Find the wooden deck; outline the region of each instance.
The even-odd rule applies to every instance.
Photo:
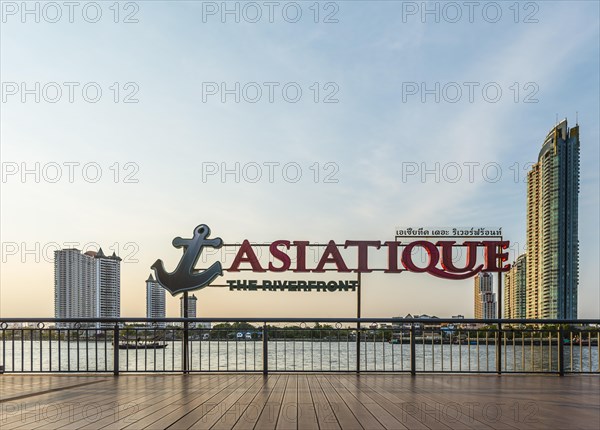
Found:
[[[385,429],[595,429],[600,428],[600,376],[542,376],[420,375],[413,377],[405,375],[303,374],[274,374],[267,376],[248,374],[196,374],[185,375],[64,376],[60,375],[0,375],[0,425],[1,429],[99,429],[185,428],[212,429]]]

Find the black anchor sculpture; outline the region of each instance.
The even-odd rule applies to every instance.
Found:
[[[194,229],[194,233],[192,239],[184,239],[180,237],[173,238],[172,244],[176,248],[183,248],[184,253],[175,270],[170,273],[166,272],[163,261],[158,259],[151,267],[154,271],[158,283],[173,295],[182,292],[200,289],[208,285],[218,276],[222,276],[222,267],[220,262],[215,262],[207,269],[203,271],[197,271],[194,268],[202,252],[203,246],[208,246],[219,249],[222,245],[222,238],[207,239],[210,234],[210,229],[206,224],[201,224]]]

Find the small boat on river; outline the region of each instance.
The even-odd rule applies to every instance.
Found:
[[[119,342],[118,347],[120,349],[162,349],[166,348],[168,344],[166,342],[148,341],[132,341],[130,342]]]

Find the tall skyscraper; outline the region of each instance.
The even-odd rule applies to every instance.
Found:
[[[188,295],[188,313],[187,318],[196,318],[197,314],[196,306],[197,304],[197,300],[196,296],[192,294],[193,295]],[[181,295],[180,300],[180,317],[184,318],[184,304],[183,295]],[[190,323],[189,326],[191,328],[196,328],[196,323]]]
[[[496,318],[496,296],[493,292],[493,276],[491,273],[481,272],[474,277],[474,317],[477,319],[492,319]]]
[[[197,299],[196,297],[193,293],[192,295],[188,295],[188,318],[196,318],[196,309]],[[183,295],[181,295],[180,300],[180,317],[183,318],[184,316],[184,304]]]
[[[166,313],[165,304],[165,290],[156,280],[153,279],[152,273],[146,281],[146,318],[165,318]],[[158,323],[158,327],[164,327],[166,323]]]
[[[91,318],[96,316],[96,267],[93,256],[88,253],[83,254],[77,249],[64,249],[55,251],[54,260],[54,278],[55,292],[54,296],[55,312],[55,318]]]
[[[101,318],[116,318],[120,317],[120,265],[121,259],[113,252],[112,256],[107,257],[103,253],[101,247],[98,252],[94,257],[96,262],[96,286],[97,298],[96,302],[97,310],[96,314]]]
[[[527,258],[526,281],[527,285],[526,312],[527,318],[544,318],[577,319],[577,307],[579,255],[578,223],[579,166],[580,154],[579,125],[569,129],[566,118],[553,128],[548,134],[539,153],[538,162],[533,166],[527,178]]]
[[[526,283],[526,269],[527,263],[526,254],[521,254],[512,265],[510,270],[505,274],[504,297],[504,311],[503,316],[506,318],[521,319],[526,318],[526,296],[527,292]]]
[[[54,273],[55,289],[55,318],[102,318],[106,317],[116,318],[120,316],[120,258],[114,254],[108,257],[100,249],[97,253],[90,250],[83,255],[79,249],[64,249],[55,251]]]

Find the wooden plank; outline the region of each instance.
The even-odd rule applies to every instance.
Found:
[[[348,379],[357,378],[355,377],[347,377],[343,375],[339,376],[335,375],[328,378],[333,387],[337,389],[339,393],[346,392],[354,397],[346,403],[351,409],[363,407],[374,417],[378,420],[385,429],[408,429],[408,427],[401,423],[397,418],[376,402],[364,392],[361,388],[349,383]]]
[[[260,390],[244,410],[235,424],[233,428],[237,430],[243,430],[254,429],[259,418],[273,391],[278,384],[282,376],[278,375],[274,375],[263,381],[263,385]]]
[[[440,428],[445,429],[452,428],[468,429],[469,426],[460,425],[456,427],[453,422],[449,422],[445,419],[436,403],[424,396],[416,395],[414,388],[410,394],[411,401],[401,403],[402,413],[400,416],[403,423],[407,425],[408,417],[410,416],[429,428],[435,429]],[[401,389],[400,381],[411,381],[409,376],[395,377],[395,384],[389,383],[388,375],[373,375],[366,384],[369,387],[374,391],[380,393],[385,396],[387,394],[401,398],[405,398],[407,395],[406,390]]]
[[[124,428],[140,429],[141,428],[167,428],[193,410],[204,403],[210,401],[217,395],[228,387],[234,386],[240,380],[240,376],[228,377],[224,374],[222,378],[217,377],[216,382],[207,387],[199,387],[199,389],[189,389],[185,386],[180,389],[180,396],[177,397],[178,402],[173,402],[172,407],[161,408],[157,409],[152,406],[152,413]]]
[[[222,375],[216,375],[182,375],[174,381],[177,382],[169,387],[161,387],[159,395],[148,399],[143,399],[137,403],[137,410],[133,413],[119,418],[118,420],[103,427],[111,429],[136,428],[141,427],[148,422],[152,422],[180,408],[193,400],[196,395],[201,392],[215,392],[231,382],[231,378],[227,378]]]
[[[289,377],[288,375],[281,375],[263,408],[256,424],[255,428],[263,430],[264,429],[275,429],[276,425],[278,419],[285,390]]]
[[[419,375],[418,384],[411,384],[411,393],[416,395],[420,402],[421,406],[417,406],[417,411],[425,411],[421,415],[428,421],[437,420],[452,428],[489,429],[498,427],[509,430],[519,428],[535,428],[522,423],[513,422],[507,418],[508,407],[496,417],[492,416],[496,413],[496,407],[502,408],[502,405],[507,405],[505,396],[500,401],[493,404],[488,402],[482,402],[486,396],[495,391],[490,389],[497,380],[496,376],[489,376],[490,382],[482,392],[484,398],[479,396],[475,399],[471,396],[462,396],[466,386],[460,385],[452,389],[438,383],[446,377],[443,375]],[[395,379],[390,379],[390,375],[378,375],[370,380],[367,384],[376,390],[387,390],[397,384]],[[481,411],[491,411],[492,420],[482,416]],[[468,376],[459,376],[465,384],[469,384]],[[447,391],[446,395],[442,394]]]
[[[342,400],[352,412],[364,428],[369,429],[383,429],[384,427],[366,407],[359,401],[341,384],[335,379],[338,377],[329,375],[322,378],[329,383]],[[402,426],[396,425],[397,428]],[[356,391],[360,393],[360,390]]]
[[[298,395],[297,391],[298,387],[298,375],[290,375],[285,389],[276,425],[276,429],[281,430],[285,430],[296,429],[298,425]]]
[[[298,400],[297,404],[298,408],[298,429],[314,429],[319,428],[315,407],[308,382],[309,375],[298,375]],[[310,378],[315,377],[311,375]]]
[[[0,403],[15,401],[24,398],[57,391],[100,382],[110,380],[109,378],[104,378],[75,376],[67,377],[63,376],[45,377],[34,379],[30,376],[24,377],[20,375],[2,375],[2,390],[0,390]]]
[[[349,428],[355,429],[358,428],[363,428],[360,422],[355,416],[347,405],[329,383],[325,377],[321,375],[316,377],[316,379],[329,403],[342,429]]]
[[[374,390],[366,383],[372,376],[365,377],[361,375],[355,379],[348,378],[349,383],[354,384],[357,388],[360,383],[360,390],[371,398],[375,402],[380,405],[389,413],[394,416],[403,424],[412,430],[426,430],[437,427],[431,427],[423,423],[413,411],[411,402],[407,402],[391,393],[384,390]],[[442,426],[441,429],[448,429],[448,426]]]
[[[319,429],[324,430],[336,430],[341,428],[332,407],[324,393],[319,383],[316,375],[310,375],[307,379],[311,396],[312,397]]]
[[[497,406],[501,408],[505,403],[502,399],[495,403],[481,403],[481,397],[462,397],[461,393],[465,391],[465,387],[461,385],[449,390],[447,396],[441,396],[439,391],[436,387],[435,381],[439,381],[445,375],[421,375],[413,381],[410,377],[394,377],[394,375],[373,375],[364,383],[373,390],[380,393],[388,393],[403,398],[410,394],[412,401],[401,404],[405,416],[412,416],[431,427],[442,425],[457,429],[481,429],[500,428],[507,429],[524,428],[531,429],[532,427],[522,423],[512,422],[506,419],[507,408],[503,414],[500,410],[500,418],[487,419],[481,415],[481,410],[489,410],[494,415]],[[398,383],[403,380],[409,382],[410,393]],[[489,383],[481,393],[493,392]],[[461,380],[467,383],[469,376],[460,375]],[[496,381],[497,377],[493,375],[492,380]]]
[[[41,426],[48,426],[50,422],[54,420],[54,416],[57,408],[61,409],[58,413],[62,413],[63,406],[69,407],[64,400],[73,397],[73,392],[80,392],[84,390],[75,390],[71,387],[55,392],[44,392],[36,396],[31,394],[26,398],[12,400],[0,405],[3,415],[0,419],[4,428],[17,428],[21,427],[34,428]],[[78,401],[80,397],[85,399],[85,395],[77,395]]]
[[[254,374],[253,376],[245,376],[241,379],[223,389],[209,400],[197,406],[191,411],[169,426],[175,429],[188,428],[198,428],[207,429],[212,427],[228,408],[232,405],[250,388],[262,378]],[[160,428],[161,424],[159,422],[152,424],[152,428]]]
[[[171,394],[181,383],[182,375],[173,375],[169,378],[145,376],[141,378],[123,376],[118,378],[116,387],[97,393],[89,402],[102,408],[106,405],[108,413],[103,412],[100,418],[95,420],[86,419],[79,414],[80,419],[62,427],[66,429],[81,429],[119,428],[129,425],[139,418],[145,409],[152,405],[156,405],[161,401],[168,399],[173,402]]]
[[[156,399],[168,398],[174,390],[181,386],[181,375],[145,376],[124,376],[112,379],[112,384],[94,392],[83,395],[76,392],[71,393],[71,397],[51,400],[58,403],[72,403],[74,407],[69,409],[69,414],[62,421],[52,423],[52,427],[63,426],[67,428],[80,428],[86,426],[91,428],[116,427],[125,421],[130,420],[130,416],[138,412],[133,408],[142,409],[146,406],[156,404]],[[85,419],[81,409],[91,407],[87,414],[93,416],[99,412],[99,419]],[[45,423],[39,428],[47,428],[49,423]],[[214,374],[210,378],[217,378]],[[97,406],[100,410],[94,410]]]
[[[266,382],[269,378],[275,378],[272,376],[263,376],[237,400],[234,404],[230,406],[218,420],[214,424],[211,430],[224,430],[231,429],[238,421],[261,390],[263,390]]]
[[[27,409],[27,404],[35,406],[38,413],[34,412],[38,419],[32,422],[26,412],[24,415],[26,419],[21,419],[16,422],[6,423],[4,428],[25,428],[30,429],[51,427],[55,428],[67,425],[83,420],[88,423],[96,416],[111,418],[114,414],[115,402],[115,392],[117,381],[111,378],[99,387],[76,387],[56,393],[50,393],[35,397],[35,401],[31,400],[30,403],[23,403],[23,408]],[[140,396],[139,391],[133,391],[129,394]],[[154,384],[158,387],[162,381],[156,380]]]
[[[422,399],[436,409],[438,418],[446,424],[453,428],[459,428],[483,430],[489,430],[494,427],[491,422],[476,414],[477,410],[482,410],[482,408],[476,408],[480,402],[473,402],[470,396],[466,397],[462,395],[462,391],[460,387],[444,395],[439,383],[445,377],[442,375],[424,375],[424,384],[412,387],[412,392],[420,395]],[[505,416],[500,415],[495,425],[507,430],[515,430],[519,427],[508,421]]]
[[[155,403],[157,398],[165,396],[165,392],[177,385],[180,376],[173,376],[168,379],[145,377],[120,377],[115,379],[115,385],[96,392],[91,398],[87,397],[73,409],[75,419],[69,417],[69,423],[61,427],[67,429],[90,428],[96,429],[107,427],[118,428],[120,423],[134,420],[130,417],[138,412],[146,402],[148,404]],[[88,408],[92,412],[89,418],[87,412]]]
[[[471,412],[475,420],[485,423],[494,428],[542,429],[551,427],[562,428],[569,428],[573,426],[573,416],[584,421],[598,419],[597,406],[588,409],[580,407],[581,403],[593,397],[585,394],[585,390],[565,389],[563,379],[552,376],[534,376],[504,375],[500,378],[490,375],[480,375],[475,378],[457,375],[429,375],[422,387],[418,387],[414,389],[441,402],[456,402],[463,405],[468,403],[475,404]],[[570,410],[570,403],[573,399],[576,395],[577,410]],[[544,408],[550,398],[557,407]],[[558,381],[558,387],[554,390],[553,384]],[[537,394],[532,399],[532,393]]]

